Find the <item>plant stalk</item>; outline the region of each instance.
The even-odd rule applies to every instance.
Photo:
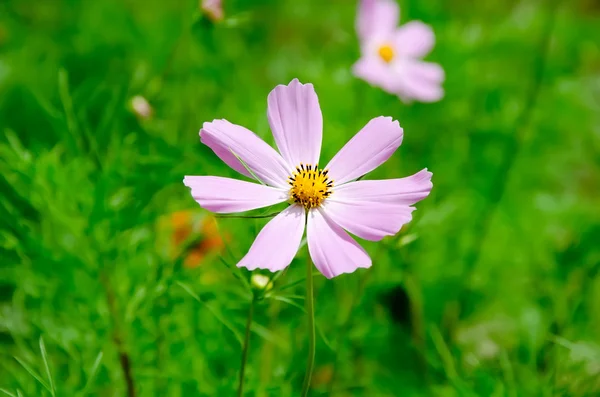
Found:
[[[315,356],[316,335],[315,334],[314,308],[313,285],[312,267],[313,266],[310,258],[307,262],[307,273],[306,296],[306,310],[308,318],[309,348],[308,347],[307,368],[303,384],[301,396],[304,397],[308,396],[314,364]]]
[[[251,325],[253,320],[253,316],[255,300],[253,297],[250,303],[247,320],[245,332],[245,336],[242,351],[241,366],[239,380],[237,396],[239,397],[243,396],[243,389],[244,385],[245,371],[249,347]]]

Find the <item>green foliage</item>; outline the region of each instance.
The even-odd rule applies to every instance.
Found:
[[[196,1],[4,1],[0,4],[0,392],[9,396],[89,396],[128,395],[131,386],[139,396],[229,396],[237,386],[246,316],[251,299],[256,299],[246,376],[246,396],[295,396],[300,391],[308,348],[303,303],[306,246],[287,270],[276,274],[262,291],[252,284],[249,272],[234,267],[272,211],[256,212],[254,219],[219,218],[218,229],[226,243],[223,255],[208,254],[196,268],[186,266],[186,259],[203,235],[194,230],[174,255],[171,248],[173,230],[163,221],[177,211],[189,209],[198,223],[208,215],[197,206],[182,183],[183,175],[236,175],[197,141],[201,123],[220,117],[245,126],[272,143],[265,114],[269,89],[295,78],[315,84],[324,116],[323,159],[328,159],[370,119],[383,114],[399,120],[406,134],[400,151],[368,179],[407,176],[427,166],[433,173],[434,189],[399,235],[377,243],[363,243],[373,258],[374,267],[330,280],[315,274],[317,349],[312,395],[353,396],[437,395],[442,396],[600,396],[600,158],[600,9],[595,1],[401,1],[403,21],[418,19],[434,26],[438,44],[429,59],[439,62],[447,72],[446,97],[436,104],[407,104],[352,77],[351,66],[358,56],[354,27],[355,1],[224,0],[226,20],[214,24],[203,16]],[[132,97],[143,95],[154,109],[148,118],[132,112]]]

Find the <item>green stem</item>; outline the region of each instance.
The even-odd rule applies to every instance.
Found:
[[[254,296],[250,303],[247,320],[245,332],[245,337],[243,345],[242,352],[241,366],[239,380],[238,391],[237,396],[239,397],[243,396],[243,390],[246,364],[247,360],[249,346],[250,336],[250,331],[253,318],[254,304]]]
[[[307,361],[307,367],[302,390],[301,396],[304,397],[308,396],[310,387],[315,357],[315,332],[314,309],[313,286],[312,263],[309,258],[307,262],[307,273],[306,296],[306,310],[308,317],[309,347]]]

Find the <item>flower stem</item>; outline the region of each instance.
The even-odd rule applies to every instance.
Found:
[[[305,397],[308,396],[314,364],[315,354],[315,332],[314,309],[313,287],[312,264],[310,258],[307,262],[307,273],[306,296],[306,310],[308,318],[309,347],[307,361],[307,367],[302,389],[301,397]]]
[[[243,396],[243,390],[246,364],[247,360],[250,338],[250,330],[253,318],[254,305],[255,301],[254,296],[250,303],[247,320],[245,332],[245,337],[242,350],[241,367],[240,372],[238,389],[237,396],[239,397]]]

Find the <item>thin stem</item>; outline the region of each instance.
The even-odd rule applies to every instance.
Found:
[[[310,259],[307,262],[306,298],[305,300],[308,319],[309,347],[307,361],[307,367],[302,390],[301,396],[304,397],[308,396],[311,380],[315,357],[315,347],[316,337],[315,332],[314,309],[313,286],[312,263]]]
[[[100,280],[106,295],[107,304],[113,325],[113,341],[119,356],[119,360],[125,381],[128,397],[136,397],[135,385],[132,373],[131,359],[129,354],[125,348],[120,332],[120,323],[118,315],[118,311],[116,305],[116,299],[109,277],[105,272],[100,275]]]
[[[251,326],[253,319],[254,305],[255,301],[254,296],[250,303],[247,320],[245,332],[245,337],[242,350],[241,366],[239,380],[238,391],[237,396],[239,397],[243,396],[243,390],[245,374],[250,338],[250,334]]]

